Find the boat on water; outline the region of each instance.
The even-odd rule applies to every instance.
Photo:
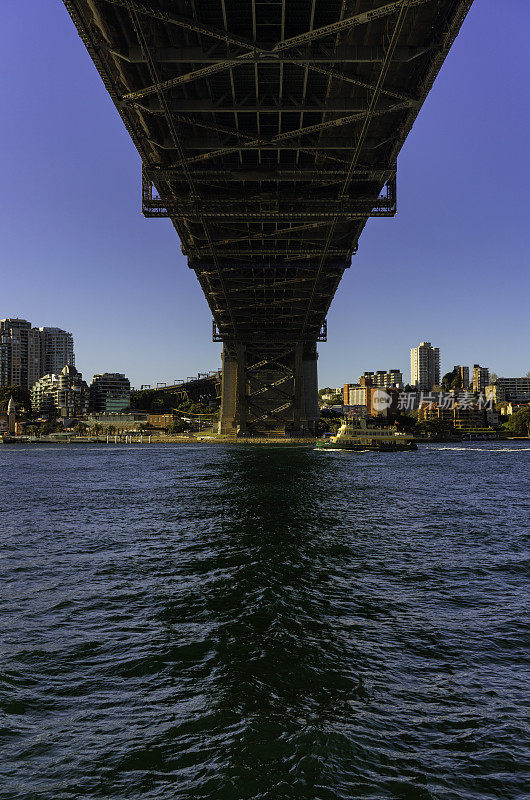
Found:
[[[399,430],[396,426],[386,427],[369,427],[364,419],[356,421],[346,420],[341,425],[336,435],[315,441],[317,449],[334,450],[371,451],[382,452],[417,450],[417,446],[411,435]]]

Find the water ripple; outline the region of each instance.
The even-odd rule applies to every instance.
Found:
[[[0,451],[1,594],[0,601],[0,800],[131,798],[146,800],[351,800],[479,800],[528,798],[529,676],[528,572],[530,560],[529,448],[519,443],[428,447],[407,454],[319,453],[308,448],[195,446],[3,447]]]

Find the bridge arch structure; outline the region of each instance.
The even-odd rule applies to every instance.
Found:
[[[213,315],[213,339],[223,343],[223,376],[220,432],[232,434],[275,433],[297,435],[311,432],[317,420],[317,342],[326,338],[326,314],[344,271],[349,265],[368,218],[395,216],[397,156],[473,1],[469,0],[63,0],[66,7],[142,159],[142,211],[146,217],[169,217],[176,230],[190,268],[195,271]]]

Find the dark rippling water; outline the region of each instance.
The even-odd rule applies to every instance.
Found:
[[[528,764],[529,658],[528,580],[530,517],[530,445],[481,444],[434,446],[403,454],[324,453],[305,448],[202,445],[0,447],[1,598],[0,611],[0,797],[18,800],[97,798],[251,800],[378,798],[459,800],[530,797]]]

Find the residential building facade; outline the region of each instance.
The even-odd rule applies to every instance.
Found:
[[[368,408],[370,404],[371,386],[349,385],[347,404],[346,402],[345,405],[354,406],[365,406]]]
[[[39,412],[56,412],[63,418],[72,418],[84,415],[88,411],[89,393],[88,387],[82,376],[73,365],[65,365],[59,375],[49,374],[42,376],[33,386],[31,390],[31,401],[33,410]]]
[[[445,423],[458,430],[469,428],[482,428],[486,423],[486,411],[479,407],[478,403],[468,404],[461,404],[457,403],[451,408],[440,406],[437,402],[433,402],[418,409],[417,413],[419,422],[436,420]]]
[[[484,390],[488,400],[492,399],[495,404],[508,401],[515,404],[522,404],[530,402],[530,377],[521,377],[519,378],[499,378],[493,383],[486,386]]]
[[[0,321],[0,386],[19,385],[30,389],[38,379],[47,374],[59,374],[65,365],[74,363],[74,348],[72,334],[57,328],[42,327],[38,328],[32,326],[31,322],[18,318],[7,318]]]
[[[29,321],[17,318],[0,319],[0,340],[2,344],[0,355],[2,362],[0,366],[0,377],[4,386],[15,385],[31,388],[33,384],[41,375],[40,352],[40,336],[38,330],[32,327]]]
[[[472,386],[473,392],[485,392],[486,386],[490,383],[489,374],[489,369],[481,366],[477,364],[473,364],[473,379]]]
[[[58,388],[58,377],[54,374],[47,374],[39,378],[34,384],[31,389],[31,407],[34,412],[43,413],[51,413],[58,410],[57,396]]]
[[[359,378],[358,384],[363,384],[364,381],[369,380],[371,381],[371,385],[378,388],[395,388],[402,389],[403,385],[403,376],[401,370],[380,370],[375,372],[364,372]]]
[[[31,388],[31,401],[33,410],[39,412],[56,412],[63,418],[73,418],[87,414],[89,399],[89,392],[88,387],[82,376],[73,365],[65,365],[58,375],[48,374],[41,377]]]
[[[525,409],[530,410],[530,401],[526,403],[507,402],[502,404],[499,409],[500,416],[510,416],[513,414]]]
[[[41,350],[40,357],[41,372],[44,374],[59,374],[65,365],[70,365],[75,366],[74,344],[72,334],[59,328],[53,327],[39,327],[40,339],[40,346]]]
[[[411,348],[411,385],[421,391],[430,391],[436,386],[440,385],[440,355],[439,348],[432,346],[430,342],[421,342],[419,346],[415,348]]]
[[[121,411],[129,406],[130,402],[130,381],[122,373],[103,373],[94,375],[90,388],[90,403],[92,411],[109,413]]]

